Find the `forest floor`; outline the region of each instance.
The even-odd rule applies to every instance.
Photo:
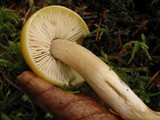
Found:
[[[0,3],[0,120],[53,120],[55,116],[40,109],[32,100],[29,96],[21,92],[16,82],[16,78],[22,71],[29,70],[29,68],[23,59],[20,49],[20,36],[22,27],[28,18],[36,11],[46,6],[53,5],[60,5],[68,7],[79,14],[87,24],[91,33],[91,35],[85,38],[83,46],[90,50],[112,68],[120,77],[151,109],[160,111],[160,9],[160,0],[150,0],[152,1],[144,0],[130,0],[126,1],[122,0],[107,0],[92,0],[92,2],[85,0],[71,1],[73,0],[38,0],[35,2],[31,0],[12,0],[12,3],[8,0],[1,0]]]

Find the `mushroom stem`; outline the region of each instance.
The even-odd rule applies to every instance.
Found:
[[[100,97],[118,113],[123,117],[126,119],[131,120],[156,120],[160,119],[160,113],[158,112],[153,111],[143,103],[143,101],[125,84],[110,67],[97,57],[91,52],[85,48],[77,44],[73,43],[63,40],[53,40],[52,42],[50,51],[53,56],[61,61],[71,67],[84,77],[87,82],[97,93]]]

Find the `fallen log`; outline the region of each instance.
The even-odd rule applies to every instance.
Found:
[[[58,120],[118,120],[115,115],[90,98],[85,96],[80,95],[76,95],[72,93],[66,92],[61,89],[54,86],[46,81],[41,79],[33,73],[28,71],[26,71],[17,77],[18,84],[19,83],[23,89],[24,90],[32,97],[39,106],[45,110],[49,111],[55,114],[56,115]]]

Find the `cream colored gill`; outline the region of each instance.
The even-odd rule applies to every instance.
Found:
[[[50,48],[52,40],[60,39],[63,40],[67,40],[73,42],[78,42],[79,44],[79,40],[83,38],[88,34],[89,34],[89,31],[86,25],[82,19],[77,14],[70,10],[64,7],[58,6],[55,6],[51,7],[47,7],[40,10],[34,16],[34,18],[30,18],[31,21],[27,22],[27,27],[24,31],[22,29],[22,32],[26,32],[25,30],[27,30],[27,40],[26,39],[28,51],[27,50],[28,54],[23,56],[27,56],[26,60],[32,59],[30,60],[32,61],[28,62],[30,67],[41,77],[59,86],[61,85],[68,84],[70,79],[71,79],[74,75],[76,79],[73,83],[73,85],[77,85],[81,84],[84,80],[78,73],[71,68],[64,64],[62,62],[55,59],[53,57],[50,53]],[[25,34],[22,35],[25,36]]]

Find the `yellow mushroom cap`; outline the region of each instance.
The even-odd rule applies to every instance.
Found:
[[[72,84],[76,86],[77,85],[81,84],[84,80],[77,72],[60,61],[55,59],[50,53],[50,50],[51,42],[58,39],[70,41],[76,43],[81,44],[84,37],[86,37],[89,33],[88,27],[87,26],[83,20],[78,14],[71,10],[67,8],[62,6],[55,5],[53,6],[49,6],[41,9],[34,13],[27,21],[23,27],[21,33],[21,48],[22,54],[26,62],[33,71],[40,77],[52,83],[57,86],[68,85],[71,78],[75,77],[75,79]]]

